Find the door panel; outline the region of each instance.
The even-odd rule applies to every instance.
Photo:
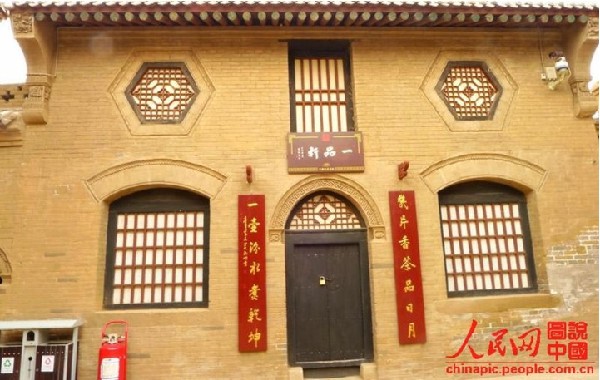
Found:
[[[354,365],[372,359],[372,337],[368,280],[368,261],[362,233],[330,233],[324,234],[291,234],[286,237],[286,269],[288,316],[288,342],[290,363],[307,367]],[[320,284],[320,276],[325,277],[325,285]]]
[[[297,361],[316,361],[326,355],[329,348],[329,333],[328,329],[329,319],[327,311],[328,296],[319,283],[319,278],[327,264],[325,255],[320,254],[317,249],[306,246],[298,247],[298,252],[294,252],[293,263],[298,280],[294,288],[294,307],[296,311],[296,331],[301,332],[297,336],[296,346],[297,350]]]
[[[359,248],[357,243],[352,245],[334,245],[328,246],[325,253],[328,259],[327,276],[331,278],[329,293],[329,304],[330,346],[331,360],[342,360],[360,358],[363,354],[363,324],[362,295],[360,276]]]

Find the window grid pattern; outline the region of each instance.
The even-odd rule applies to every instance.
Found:
[[[347,100],[344,65],[344,58],[295,58],[294,63],[294,71],[295,79],[294,92],[296,128],[296,132],[300,133],[323,132],[348,132],[347,109]]]
[[[118,213],[115,249],[114,274],[112,301],[114,305],[141,304],[160,304],[202,302],[204,241],[204,212],[188,212],[124,213]]]
[[[522,223],[518,203],[503,203],[499,204],[440,205],[441,219],[447,283],[449,293],[455,293],[465,291],[523,289],[531,288],[529,281],[529,272],[527,266],[527,256],[522,228]]]
[[[141,118],[143,122],[180,122],[184,117],[186,112],[191,106],[198,91],[193,81],[186,70],[183,66],[149,66],[142,69],[142,74],[129,92],[130,98],[133,102],[132,105]]]
[[[463,65],[449,68],[443,81],[441,89],[441,93],[457,119],[462,120],[490,119],[492,115],[492,111],[499,94],[498,87],[494,84],[492,79],[487,75],[483,67],[476,65]]]
[[[358,229],[362,227],[360,220],[353,210],[343,201],[331,195],[320,194],[313,197],[304,202],[291,219],[289,229],[294,230],[323,230],[346,229]]]

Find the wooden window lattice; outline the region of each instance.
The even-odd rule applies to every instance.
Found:
[[[183,64],[173,63],[148,63],[141,68],[133,83],[129,87],[127,91],[128,99],[142,122],[161,123],[176,123],[182,121],[199,91],[188,71]]]
[[[362,228],[361,221],[352,208],[343,201],[332,195],[326,194],[319,194],[305,201],[293,216],[290,223],[289,229],[294,230],[324,230],[347,229],[357,229]]]
[[[497,204],[441,205],[441,220],[448,292],[453,293],[467,291],[526,289],[531,288],[524,237],[518,203],[507,203]]]
[[[204,238],[204,213],[195,211],[187,212],[119,213],[117,217],[112,303],[116,305],[139,304],[161,304],[199,302],[203,302]]]
[[[492,118],[501,92],[500,86],[484,64],[481,62],[454,62],[449,64],[441,78],[437,88],[440,95],[457,120],[487,120]]]
[[[344,62],[343,58],[295,58],[294,63],[294,99],[296,132],[300,133],[323,132],[348,132],[347,109],[347,99],[345,77]]]

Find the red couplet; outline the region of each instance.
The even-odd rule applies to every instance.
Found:
[[[399,340],[400,344],[424,343],[426,339],[423,294],[421,271],[417,217],[414,191],[390,191],[389,196],[394,262]]]
[[[266,248],[265,233],[266,229],[265,210],[265,195],[238,195],[238,306],[238,324],[239,352],[258,352],[267,350],[267,300],[266,277]]]

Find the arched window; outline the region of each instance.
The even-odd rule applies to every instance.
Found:
[[[441,229],[443,244],[448,295],[451,297],[535,291],[537,287],[526,201],[524,194],[519,191],[507,186],[490,182],[473,181],[449,187],[439,192]]]
[[[170,189],[153,189],[133,193],[110,204],[107,239],[107,252],[104,305],[108,308],[162,307],[206,307],[208,303],[209,216],[210,207],[208,199],[186,191]]]
[[[287,228],[291,230],[332,230],[359,229],[364,227],[362,220],[353,206],[333,193],[321,192],[309,196],[302,200],[297,207],[293,210],[292,215],[288,222]]]

